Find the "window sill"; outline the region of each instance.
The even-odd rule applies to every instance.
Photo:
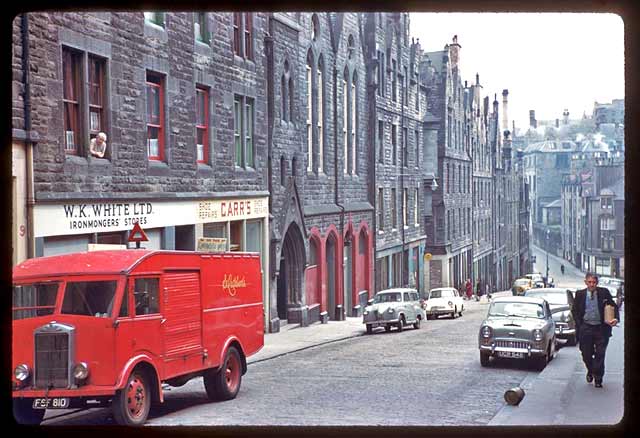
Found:
[[[111,161],[107,158],[104,157],[102,158],[90,156],[88,159],[88,162],[90,166],[109,166],[111,165]]]
[[[153,176],[168,176],[170,170],[168,164],[162,161],[154,160],[148,160],[148,175]]]

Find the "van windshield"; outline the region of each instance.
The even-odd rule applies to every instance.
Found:
[[[59,286],[59,282],[52,282],[48,283],[40,283],[17,285],[13,285],[13,320],[25,319],[40,316],[52,315],[54,312],[57,294]]]
[[[65,290],[61,313],[66,314],[82,315],[100,317],[109,317],[111,313],[113,305],[117,283],[114,279],[113,281],[90,281],[68,282]]]

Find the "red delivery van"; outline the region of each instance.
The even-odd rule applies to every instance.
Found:
[[[215,253],[129,249],[88,252],[29,259],[13,268],[12,364],[13,368],[12,388],[14,416],[19,423],[37,424],[42,421],[46,409],[61,409],[111,404],[115,420],[122,425],[141,425],[146,421],[152,402],[163,402],[162,385],[181,386],[192,378],[202,376],[207,395],[214,400],[231,400],[239,391],[242,376],[247,370],[246,358],[260,350],[264,342],[262,279],[260,259],[257,253]]]

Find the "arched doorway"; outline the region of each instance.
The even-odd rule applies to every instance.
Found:
[[[352,235],[348,234],[344,240],[343,253],[343,281],[345,312],[346,310],[347,315],[351,315],[353,304],[352,296],[353,292],[353,273],[356,272],[355,261],[352,255]]]
[[[302,235],[298,226],[295,222],[289,226],[284,238],[279,264],[279,274],[277,284],[277,313],[280,320],[288,320],[288,312],[290,307],[299,307],[302,303],[303,270],[305,263],[305,253]]]
[[[335,320],[337,319],[336,314],[336,268],[335,270],[336,262],[336,240],[333,234],[330,234],[326,242],[326,253],[325,257],[326,275],[326,289],[328,297],[327,301],[327,310],[330,319]]]

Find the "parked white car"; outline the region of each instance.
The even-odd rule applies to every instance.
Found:
[[[440,315],[450,315],[451,318],[455,318],[458,316],[462,316],[464,309],[463,299],[455,288],[446,287],[433,289],[430,292],[426,302],[425,311],[428,319],[433,319]]]

